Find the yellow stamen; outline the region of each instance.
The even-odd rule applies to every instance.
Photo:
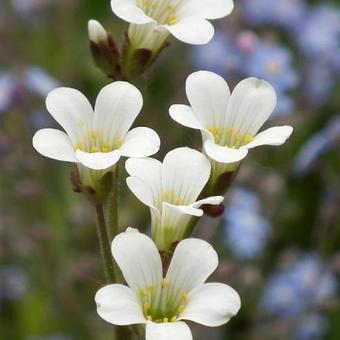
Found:
[[[167,9],[169,10],[173,10],[175,8],[175,4],[171,2],[170,1],[167,5]]]
[[[79,150],[83,149],[84,145],[83,143],[79,142],[78,141],[75,145],[75,148],[76,150],[81,149]]]
[[[146,302],[145,302],[143,306],[145,310],[147,310],[151,307],[150,303]]]
[[[165,317],[164,319],[163,317],[163,322],[167,323],[169,321],[167,317]]]
[[[91,149],[91,153],[95,153],[99,151],[98,147],[96,146],[92,146]]]
[[[147,289],[149,292],[154,292],[156,287],[154,287],[156,286],[152,284],[148,286]]]
[[[254,139],[254,137],[252,135],[248,134],[243,138],[244,143],[248,143],[247,144],[253,141]]]
[[[147,317],[146,317],[148,321],[152,321],[152,319],[151,315],[147,315]]]
[[[233,128],[230,128],[230,127],[226,129],[226,134],[229,136],[233,134]]]
[[[172,14],[170,14],[168,18],[168,22],[167,20],[168,25],[173,25],[177,23],[177,19],[176,15]]]
[[[180,305],[178,309],[178,312],[181,313],[184,311],[185,307],[184,305]]]
[[[184,300],[188,300],[188,293],[184,292],[181,294],[181,298]]]
[[[238,132],[235,136],[235,140],[238,141],[238,142],[242,140],[242,137]]]
[[[162,281],[162,287],[165,288],[169,287],[170,283],[169,280],[168,280],[164,278]]]
[[[98,133],[93,131],[93,132],[90,133],[90,137],[92,140],[96,140],[98,136]]]
[[[103,145],[102,143],[101,150],[103,152],[109,152],[110,150],[110,148],[108,144],[104,143]]]
[[[177,320],[177,316],[173,316],[170,321],[173,322],[175,322]]]

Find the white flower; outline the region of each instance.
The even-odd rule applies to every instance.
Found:
[[[205,44],[209,42],[213,36],[214,32],[214,27],[205,19],[216,19],[224,17],[232,12],[233,6],[233,0],[112,0],[111,5],[113,12],[122,19],[132,24],[129,30],[129,38],[135,46],[137,48],[159,49],[164,43],[169,34],[173,35],[178,39],[186,43],[193,44]]]
[[[126,170],[131,177],[127,178],[128,187],[141,202],[150,207],[151,215],[152,238],[160,250],[167,250],[174,242],[182,240],[185,237],[187,229],[194,216],[198,217],[203,215],[203,211],[199,207],[204,204],[220,204],[223,200],[223,196],[215,196],[196,201],[210,177],[211,166],[207,158],[201,153],[196,150],[185,147],[170,151],[165,157],[163,163],[157,160],[151,158],[139,159],[128,159],[126,163]]]
[[[138,89],[126,82],[115,82],[103,88],[97,98],[94,111],[85,96],[77,90],[69,88],[58,88],[49,93],[46,100],[47,109],[56,121],[63,127],[66,132],[54,129],[41,129],[33,136],[33,146],[41,155],[58,160],[77,163],[83,167],[95,170],[105,170],[115,165],[119,160],[121,156],[132,157],[147,157],[159,151],[160,141],[158,135],[151,129],[144,127],[138,127],[128,131],[142,108],[143,100],[142,96]]]
[[[213,161],[213,178],[227,171],[234,171],[242,159],[246,157],[249,149],[262,145],[281,145],[288,139],[294,129],[290,126],[283,126],[273,127],[258,133],[258,131],[271,114],[276,106],[276,93],[272,86],[266,81],[254,78],[247,78],[238,84],[231,95],[228,85],[223,78],[214,73],[206,71],[200,71],[190,75],[186,82],[186,92],[191,106],[183,105],[174,105],[170,107],[170,116],[179,123],[190,128],[201,130],[203,142],[204,151]]]
[[[120,234],[112,241],[112,253],[129,287],[118,284],[109,285],[100,289],[95,296],[98,314],[106,321],[116,325],[146,324],[146,340],[192,340],[192,335],[188,326],[181,320],[190,320],[208,326],[214,327],[222,325],[229,321],[238,311],[241,305],[239,296],[235,290],[225,284],[215,283],[205,283],[206,279],[211,275],[218,265],[218,255],[207,241],[192,238],[181,241],[177,246],[165,278],[163,278],[162,262],[156,246],[149,237],[129,228],[126,232]]]

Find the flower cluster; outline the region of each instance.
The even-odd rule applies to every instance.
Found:
[[[256,48],[247,56],[249,63],[248,73],[257,73],[238,83],[232,92],[224,78],[210,71],[200,71],[190,74],[186,81],[186,93],[190,105],[176,104],[169,108],[170,117],[181,125],[200,131],[202,138],[201,150],[181,146],[167,153],[162,162],[150,157],[159,151],[161,142],[157,132],[147,127],[132,127],[143,106],[143,94],[129,82],[140,76],[157,57],[171,34],[179,40],[191,44],[205,44],[212,39],[215,30],[208,20],[227,16],[233,9],[233,0],[196,1],[136,0],[112,0],[111,4],[114,14],[130,23],[124,47],[119,49],[112,36],[98,21],[90,20],[88,24],[91,51],[97,66],[115,81],[105,86],[99,93],[93,108],[87,98],[76,89],[64,87],[54,88],[46,97],[46,108],[63,130],[47,128],[39,130],[33,137],[33,146],[41,155],[57,160],[76,164],[76,171],[72,176],[72,182],[76,190],[84,193],[94,207],[98,218],[98,233],[107,284],[96,293],[97,312],[105,320],[117,326],[144,325],[146,340],[171,339],[191,340],[193,335],[183,319],[214,327],[225,324],[239,311],[241,304],[239,294],[228,285],[205,282],[218,266],[218,255],[208,242],[191,237],[200,218],[214,206],[221,209],[215,216],[222,214],[224,197],[248,151],[262,145],[283,145],[293,132],[292,126],[284,125],[259,131],[275,109],[277,102],[277,92],[283,93],[296,85],[297,78],[294,72],[282,72],[283,68],[291,68],[290,55],[284,50],[256,43]],[[127,186],[134,195],[151,210],[151,238],[130,227],[122,233],[118,219],[119,165],[124,157],[128,158],[125,163]],[[255,244],[246,245],[248,253],[244,257],[255,256],[266,239],[269,226],[259,215],[258,201],[249,193],[245,205],[231,208],[229,218],[242,211],[244,224],[253,226],[256,235],[259,227],[261,235]],[[32,90],[41,94],[42,90],[37,86],[36,77],[42,77],[38,69],[27,74]],[[251,64],[261,64],[263,73],[251,68]],[[280,58],[279,64],[274,64],[267,54]],[[247,49],[246,35],[239,42],[241,47]],[[49,79],[42,79],[46,88],[51,86]],[[252,209],[247,205],[249,201],[256,206]]]

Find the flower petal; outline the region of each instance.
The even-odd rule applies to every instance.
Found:
[[[180,124],[187,127],[195,129],[204,129],[200,121],[198,120],[191,107],[187,105],[183,105],[177,104],[176,105],[172,105],[169,110],[169,111],[171,118]]]
[[[159,253],[153,241],[147,236],[139,232],[128,229],[128,231],[122,233],[115,237],[112,243],[112,252],[113,256],[121,270],[127,283],[134,291],[139,293],[141,289],[145,289],[149,286],[153,285],[157,289],[161,283],[162,279],[162,265]]]
[[[187,79],[186,84],[186,92],[190,103],[196,116],[200,122],[206,129],[211,128],[216,128],[218,129],[223,128],[230,95],[230,91],[227,83],[222,77],[212,72],[204,71],[200,71],[191,74]]]
[[[195,201],[201,192],[210,177],[211,165],[207,158],[199,151],[186,147],[178,148],[171,151],[165,156],[162,169],[162,185],[163,193],[176,200],[178,205],[189,205]]]
[[[239,83],[235,88],[231,96],[228,108],[228,112],[225,127],[233,129],[235,133],[238,133],[242,136],[250,135],[254,136],[260,128],[269,117],[275,108],[277,100],[276,94],[274,88],[266,81],[255,78],[247,78]]]
[[[73,144],[86,140],[88,134],[88,130],[93,118],[93,110],[91,105],[85,96],[77,90],[70,88],[61,87],[53,90],[49,93],[46,99],[46,105],[47,109],[53,117],[64,129],[70,138]]]
[[[113,144],[119,142],[123,142],[125,136],[128,131],[141,110],[143,103],[142,95],[136,87],[127,82],[117,81],[106,86],[101,90],[97,98],[95,106],[94,125],[95,130],[100,132],[101,141],[111,146]]]
[[[137,178],[140,180],[131,179],[126,181],[130,189],[135,195],[143,203],[151,207],[152,206],[160,210],[161,194],[161,189],[162,163],[155,159],[151,158],[139,159],[135,159],[131,158],[126,161],[125,166],[128,173],[131,177],[129,178]]]
[[[189,0],[187,1],[182,1],[179,6],[178,12],[181,17],[192,16],[197,16],[208,19],[216,19],[224,17],[231,13],[234,7],[233,0],[208,0],[210,1],[202,0]]]
[[[198,201],[192,204],[191,203],[191,207],[195,208],[199,208],[201,206],[206,204],[213,205],[218,205],[222,203],[224,199],[224,197],[222,196],[212,196]]]
[[[95,170],[102,170],[107,169],[116,164],[119,160],[121,156],[121,153],[117,150],[111,151],[113,152],[103,153],[90,153],[84,152],[80,150],[76,150],[76,157],[78,161],[86,167]]]
[[[188,326],[184,322],[162,323],[147,322],[146,329],[146,340],[175,340],[173,339],[180,340],[192,340],[192,334]]]
[[[215,327],[222,325],[229,321],[231,317],[237,314],[241,306],[240,298],[238,294],[234,289],[227,285],[218,283],[208,283],[198,287],[189,293],[188,300],[189,301],[185,309],[181,318],[186,320],[190,320],[206,326]]]
[[[225,163],[230,164],[228,163],[233,163],[238,162],[245,158],[248,154],[248,150],[245,148],[234,149],[223,146],[216,144],[211,140],[210,139],[205,142],[204,147],[206,153],[209,157],[218,162]]]
[[[168,30],[169,32],[179,40],[186,43],[196,45],[202,45],[208,43],[213,37],[214,33],[214,29],[211,23],[206,20],[202,18],[196,17],[186,17],[177,23],[173,25],[167,25],[161,26]]]
[[[208,242],[201,240],[192,238],[181,241],[176,248],[167,273],[166,278],[171,282],[177,282],[172,286],[175,286],[179,295],[182,292],[188,292],[204,283],[207,279],[217,267],[218,263],[218,257],[216,252]]]
[[[54,129],[44,129],[37,131],[33,137],[33,147],[42,155],[54,159],[62,161],[73,162],[77,162],[75,156],[75,152],[72,145],[71,141],[67,134],[62,131]]]
[[[153,130],[149,128],[145,127],[138,127],[131,130],[126,134],[123,145],[119,149],[122,155],[128,157],[147,157],[156,153],[157,153],[160,147],[160,139],[157,133]]]
[[[111,0],[111,6],[112,10],[117,16],[126,21],[131,23],[138,24],[145,24],[154,21],[153,19],[146,15],[144,11],[136,5],[136,0]]]
[[[280,126],[278,127],[273,127],[263,131],[257,135],[253,141],[245,146],[247,148],[253,148],[262,145],[272,145],[276,146],[284,144],[286,141],[291,135],[293,131],[293,127],[289,126]]]
[[[149,207],[154,207],[154,200],[152,192],[150,187],[141,179],[137,177],[128,177],[126,180],[128,186],[131,191],[141,202]]]
[[[139,300],[135,293],[129,287],[118,284],[111,284],[99,289],[95,296],[95,300],[97,305],[97,312],[101,318],[110,323],[121,326],[125,325],[146,323]]]

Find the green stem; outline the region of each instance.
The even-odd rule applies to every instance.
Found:
[[[108,235],[110,239],[111,242],[113,239],[119,232],[118,206],[119,201],[118,196],[119,198],[119,165],[118,163],[114,171],[114,178],[112,187],[110,195],[108,202],[108,215],[109,220],[108,231]]]
[[[105,277],[108,284],[116,282],[115,277],[113,261],[110,249],[110,244],[108,236],[107,231],[104,215],[103,205],[101,204],[95,205],[97,217],[97,230],[99,241],[103,262]]]

